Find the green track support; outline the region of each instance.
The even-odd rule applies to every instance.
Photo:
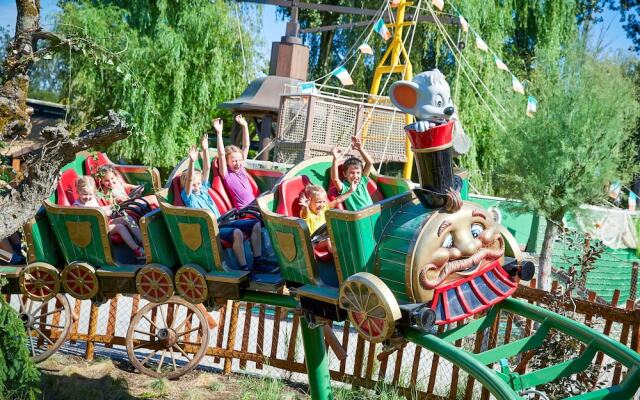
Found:
[[[498,399],[520,399],[517,392],[553,381],[586,370],[599,350],[630,369],[620,384],[570,398],[573,399],[587,400],[606,399],[631,399],[640,387],[640,355],[608,337],[582,324],[539,307],[512,298],[508,298],[494,307],[485,317],[438,335],[430,335],[413,328],[402,328],[406,339],[435,353],[450,361],[467,372],[476,379]],[[454,341],[473,334],[478,331],[490,327],[501,309],[508,312],[542,323],[536,333],[529,337],[477,354],[472,353],[452,345]],[[506,358],[540,347],[550,330],[559,331],[577,339],[586,345],[585,351],[577,358],[522,375],[510,371]],[[501,371],[494,370],[489,366],[496,362],[500,362]]]
[[[523,399],[513,389],[492,370],[488,368],[474,357],[473,355],[434,335],[425,333],[415,328],[402,328],[402,332],[406,339],[439,355],[456,365],[468,373],[481,383],[497,400],[506,400]]]
[[[326,351],[322,327],[309,328],[307,322],[302,320],[301,327],[308,377],[310,395],[313,400],[333,400],[328,363],[328,357]]]

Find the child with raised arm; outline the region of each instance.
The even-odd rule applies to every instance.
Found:
[[[128,247],[132,249],[135,254],[137,259],[142,260],[146,259],[144,248],[137,243],[142,243],[142,235],[140,230],[137,226],[130,224],[121,216],[116,218],[110,218],[108,229],[109,233],[117,233],[122,239]],[[80,176],[76,182],[76,189],[78,197],[72,206],[101,208],[110,211],[110,206],[100,206],[96,198],[96,188],[94,178],[90,176]],[[134,240],[134,235],[138,241]]]
[[[181,178],[182,191],[181,196],[185,206],[192,208],[199,208],[211,210],[217,219],[221,214],[208,193],[210,187],[209,178],[210,168],[208,146],[208,134],[201,137],[202,163],[203,167],[202,172],[196,170],[194,165],[199,153],[194,145],[189,149],[189,165],[187,170],[182,173]],[[231,242],[233,251],[240,265],[240,269],[248,271],[250,270],[244,248],[244,231],[250,236],[250,242],[254,257],[253,269],[271,273],[276,269],[264,262],[262,255],[261,231],[259,221],[251,219],[240,219],[219,227],[220,238],[225,241]]]
[[[352,184],[347,192],[331,201],[328,201],[327,194],[323,187],[316,185],[310,184],[306,186],[305,191],[300,196],[300,200],[299,204],[301,205],[300,217],[305,220],[309,228],[309,231],[312,236],[322,225],[326,224],[325,211],[331,208],[334,208],[351,196],[357,185]],[[326,250],[332,254],[332,247],[329,239],[324,239],[316,244],[319,250]]]
[[[214,128],[217,134],[218,162],[219,173],[226,188],[231,195],[233,203],[235,208],[239,209],[243,208],[252,203],[255,199],[248,175],[244,167],[244,162],[248,156],[250,142],[248,124],[241,114],[235,116],[235,121],[242,127],[242,150],[234,145],[224,147],[222,137],[223,124],[221,119],[214,120]]]
[[[351,157],[346,160],[342,166],[345,177],[345,181],[341,181],[338,169],[340,154],[336,146],[332,150],[333,160],[330,173],[332,182],[340,195],[346,194],[355,185],[353,192],[344,202],[346,208],[352,211],[356,211],[373,204],[372,199],[367,189],[369,178],[368,176],[372,167],[372,160],[363,147],[359,138],[354,136],[352,139],[352,148],[358,151],[365,161],[364,168],[361,160],[355,157]]]

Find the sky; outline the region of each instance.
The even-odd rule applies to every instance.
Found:
[[[621,24],[617,15],[610,11],[606,11],[603,15],[604,22],[596,26],[591,40],[596,41],[601,35],[604,43],[608,47],[605,49],[611,52],[619,50],[626,52],[631,45]],[[265,45],[262,51],[265,57],[269,56],[272,42],[279,41],[285,30],[285,22],[276,20],[276,6],[263,5],[263,16],[262,20],[263,26],[262,32]],[[0,0],[0,26],[9,26],[12,33],[14,28],[16,15],[15,1],[11,0]],[[50,28],[52,19],[51,15],[59,10],[56,5],[57,0],[41,0],[42,18],[42,25]],[[602,36],[599,32],[603,31]]]

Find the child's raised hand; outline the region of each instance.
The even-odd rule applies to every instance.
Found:
[[[196,147],[197,146],[192,145],[189,150],[188,154],[189,158],[192,162],[195,162],[197,160],[198,156],[198,151]]]
[[[362,149],[362,144],[359,136],[352,136],[351,140],[352,142],[351,147],[352,145],[352,149],[359,151]]]
[[[235,120],[239,125],[243,127],[247,127],[248,125],[246,121],[242,115],[241,114],[237,114],[239,115],[236,115]]]
[[[299,198],[299,204],[301,207],[305,207],[308,208],[309,206],[309,200],[304,193],[302,193]]]
[[[341,153],[340,149],[336,146],[332,148],[331,153],[334,159],[337,160],[340,158],[341,154]]]
[[[353,182],[352,180],[350,187],[349,192],[353,193],[354,192],[358,189],[357,188],[359,182],[357,182],[354,180]]]
[[[203,134],[200,141],[201,149],[204,150],[208,149],[209,145],[208,134],[204,133],[206,134]]]
[[[221,119],[219,118],[217,118],[213,120],[213,126],[217,133],[220,134],[222,133],[223,125],[223,123]]]

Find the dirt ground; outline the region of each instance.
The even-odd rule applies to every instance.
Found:
[[[291,400],[308,399],[303,388],[292,386],[283,381],[248,375],[236,374],[225,376],[218,373],[199,370],[193,371],[174,381],[152,378],[136,372],[128,362],[108,359],[97,359],[90,363],[79,357],[58,354],[54,354],[51,358],[40,364],[42,399],[51,400],[81,399],[104,400],[161,399],[192,400],[216,399],[243,400],[255,399],[266,400],[287,399]]]

